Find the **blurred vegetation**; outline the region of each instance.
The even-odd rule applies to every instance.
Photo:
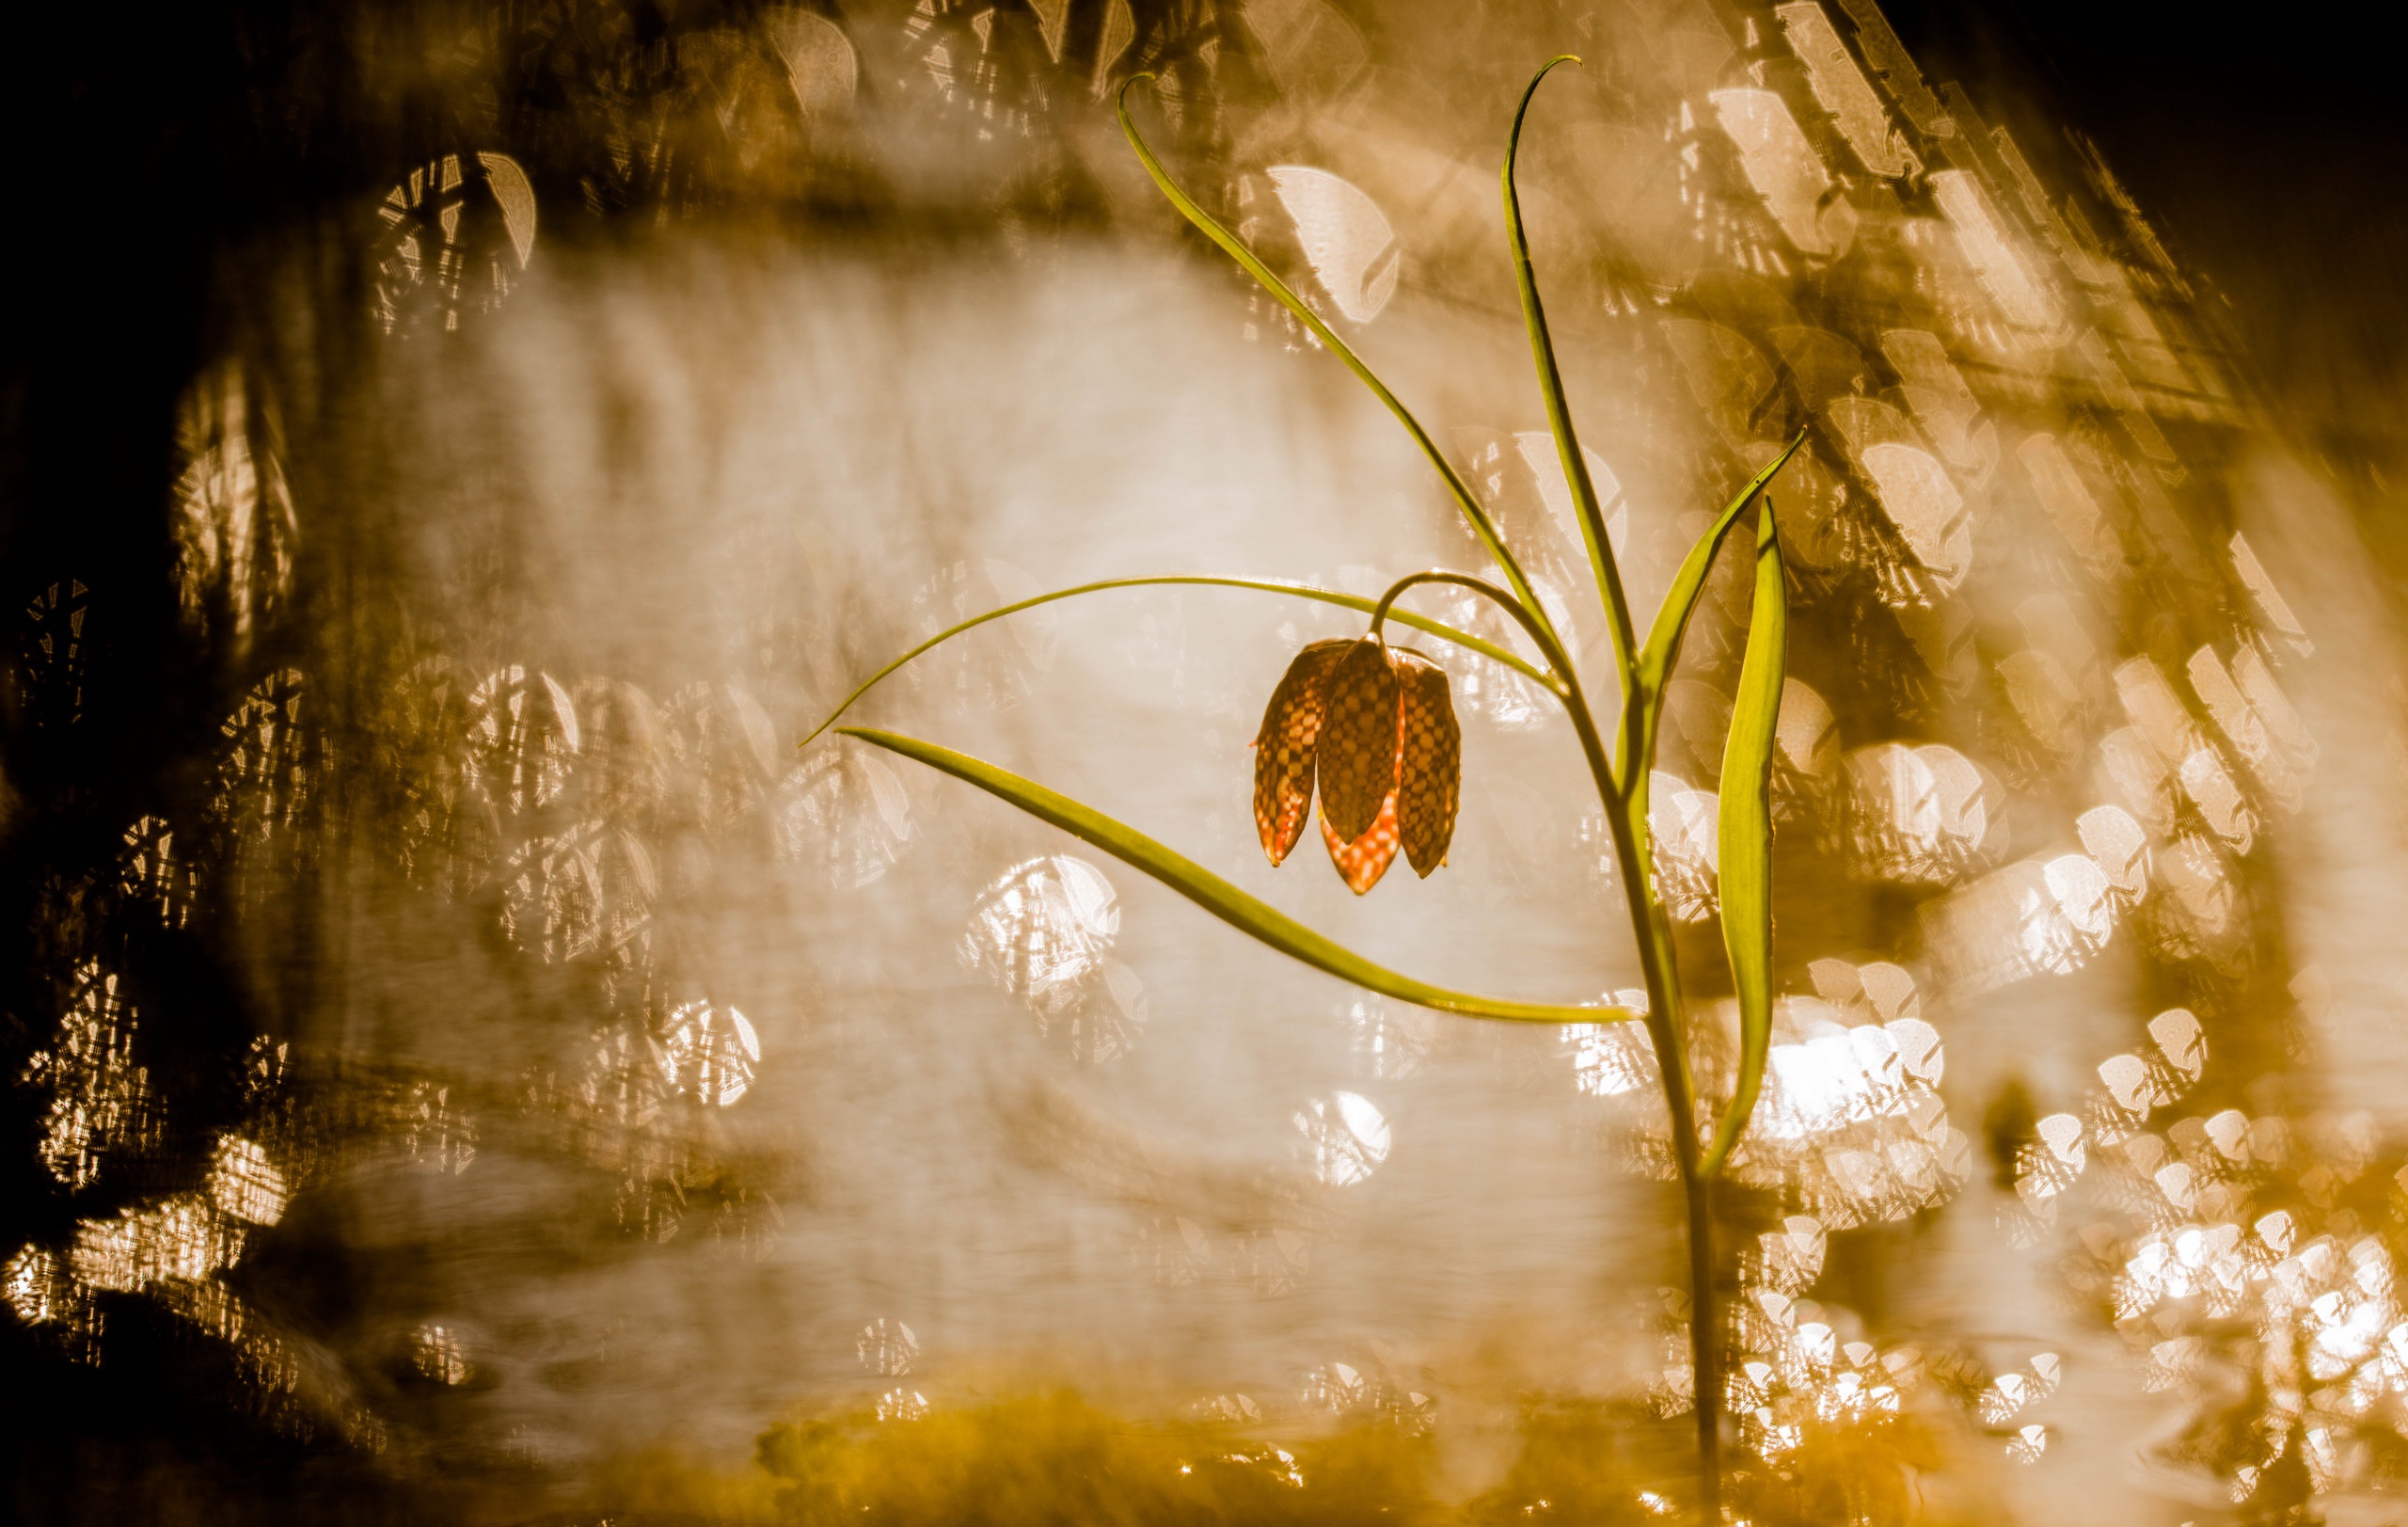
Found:
[[[773,1425],[758,1441],[758,1465],[781,1481],[776,1520],[803,1523],[1135,1523],[1437,1522],[1448,1519],[1430,1490],[1434,1455],[1430,1439],[1381,1422],[1360,1423],[1290,1449],[1210,1424],[1144,1424],[1118,1417],[1068,1390],[1045,1390],[900,1422],[883,1422],[866,1406]]]
[[[1578,1398],[1534,1399],[1523,1409],[1512,1460],[1496,1482],[1462,1499],[1449,1489],[1438,1434],[1374,1412],[1308,1435],[1286,1435],[1290,1428],[1144,1419],[1114,1411],[1069,1388],[1040,1388],[884,1419],[874,1402],[800,1412],[757,1438],[754,1471],[733,1475],[668,1452],[632,1455],[602,1472],[588,1509],[621,1522],[724,1522],[891,1527],[1108,1527],[1383,1523],[1499,1527],[1508,1522],[1649,1523],[1676,1519],[1687,1508],[1694,1464],[1688,1421],[1628,1404]],[[1732,1519],[1766,1527],[1979,1521],[1923,1487],[1943,1458],[1938,1433],[1913,1418],[1813,1428],[1774,1465],[1748,1455],[1726,1480]]]

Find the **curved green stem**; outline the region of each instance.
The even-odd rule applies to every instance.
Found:
[[[1375,610],[1375,601],[1359,596],[1289,581],[1205,575],[1152,575],[1100,581],[1043,594],[990,611],[940,631],[885,664],[853,689],[798,745],[806,746],[823,733],[868,691],[918,656],[977,626],[1045,604],[1097,592],[1123,588],[1177,585],[1238,588],[1287,595],[1367,612]],[[1554,689],[1548,676],[1508,649],[1424,616],[1402,611],[1392,612],[1399,621],[1498,662],[1541,684]]]
[[[1127,94],[1138,82],[1154,80],[1152,72],[1139,72],[1125,81],[1115,100],[1120,127],[1154,183],[1186,219],[1221,247],[1329,348],[1399,421],[1437,472],[1471,528],[1503,572],[1515,594],[1551,631],[1551,624],[1533,589],[1493,520],[1465,482],[1414,415],[1322,317],[1226,227],[1179,187],[1138,134],[1128,112]]]
[[[1501,174],[1505,215],[1519,293],[1550,426],[1561,464],[1572,491],[1591,563],[1608,618],[1617,661],[1627,671],[1635,657],[1635,630],[1595,487],[1574,425],[1529,250],[1515,178],[1518,146],[1528,110],[1540,84],[1558,64],[1580,61],[1576,56],[1563,54],[1542,67],[1527,87],[1515,113]]]
[[[1376,638],[1385,620],[1393,612],[1401,622],[1410,623],[1407,612],[1390,610],[1398,596],[1413,587],[1430,584],[1446,584],[1462,587],[1482,595],[1506,612],[1534,640],[1552,671],[1542,682],[1560,698],[1568,698],[1574,682],[1568,657],[1551,631],[1540,624],[1529,610],[1503,589],[1475,577],[1439,568],[1404,576],[1390,586],[1372,608],[1369,633]]]

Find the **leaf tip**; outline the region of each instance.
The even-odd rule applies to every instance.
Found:
[[[1135,127],[1130,117],[1127,99],[1130,90],[1141,82],[1152,82],[1158,80],[1154,71],[1141,71],[1127,77],[1121,84],[1114,98],[1116,113],[1125,131],[1134,140]]]

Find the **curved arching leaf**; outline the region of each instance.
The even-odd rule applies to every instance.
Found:
[[[1741,1055],[1736,1089],[1700,1171],[1709,1176],[1719,1169],[1735,1145],[1755,1106],[1769,1050],[1771,1023],[1770,779],[1785,666],[1786,636],[1785,580],[1772,501],[1767,496],[1759,508],[1752,608],[1720,778],[1719,812],[1719,883],[1723,939],[1741,1011]]]
[[[1155,78],[1150,72],[1140,72],[1124,82],[1115,101],[1119,125],[1151,180],[1182,216],[1222,248],[1352,371],[1402,424],[1436,470],[1477,536],[1506,576],[1515,596],[1552,632],[1551,621],[1500,533],[1470,487],[1418,420],[1326,322],[1230,231],[1179,186],[1139,135],[1128,111],[1127,94],[1136,84]]]
[[[936,633],[888,662],[854,688],[798,745],[805,746],[827,729],[872,688],[904,665],[953,637],[989,622],[1052,602],[1106,590],[1169,585],[1228,587],[1287,595],[1370,613],[1377,604],[1370,597],[1286,581],[1204,575],[1150,575],[1096,581],[1042,594],[978,614]],[[1386,617],[1440,638],[1510,668],[1556,693],[1555,686],[1545,674],[1508,649],[1430,618],[1401,609],[1389,608]]]
[[[1550,60],[1536,72],[1524,92],[1514,117],[1501,174],[1503,201],[1510,246],[1535,365],[1558,453],[1572,492],[1592,570],[1608,617],[1617,660],[1627,669],[1633,660],[1634,628],[1587,458],[1579,445],[1528,247],[1515,178],[1518,147],[1529,104],[1543,80],[1560,63],[1580,63],[1577,56],[1565,54]]]
[[[1379,965],[1315,931],[1136,830],[1077,801],[985,761],[921,740],[870,728],[840,727],[838,733],[897,753],[975,786],[1154,878],[1260,944],[1362,988],[1405,1002],[1464,1016],[1542,1024],[1591,1024],[1621,1021],[1638,1016],[1626,1010],[1529,1003],[1488,997],[1431,986]]]

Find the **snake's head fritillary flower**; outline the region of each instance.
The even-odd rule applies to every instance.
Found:
[[[1446,859],[1460,800],[1461,740],[1444,670],[1421,655],[1368,637],[1358,641],[1315,643],[1298,654],[1275,692],[1257,740],[1255,816],[1267,857],[1276,866],[1292,850],[1314,795],[1319,794],[1323,840],[1341,877],[1357,895],[1369,892],[1402,848],[1418,873],[1425,877]]]

